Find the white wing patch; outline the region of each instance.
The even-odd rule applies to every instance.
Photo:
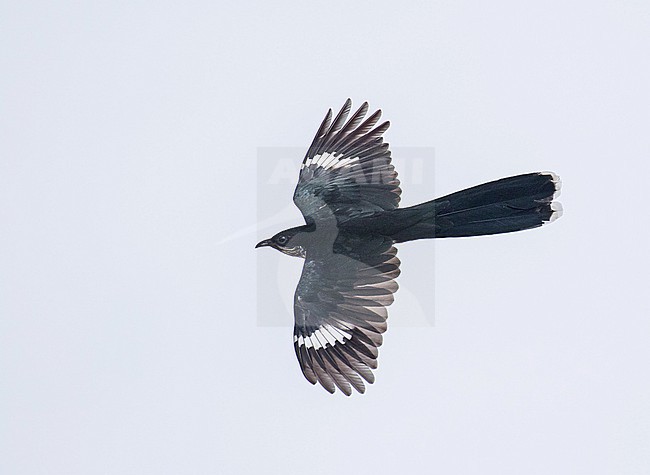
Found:
[[[344,344],[352,338],[352,335],[329,324],[324,324],[309,335],[305,337],[301,336],[294,336],[294,342],[297,342],[299,346],[305,346],[307,349],[312,347],[317,350],[328,346],[333,346],[337,344]]]
[[[350,166],[351,164],[359,161],[359,157],[356,157],[340,159],[342,155],[335,152],[330,153],[324,153],[308,158],[301,166],[301,170],[312,165],[328,170],[338,169],[346,166]]]

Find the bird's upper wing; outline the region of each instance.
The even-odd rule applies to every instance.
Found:
[[[365,391],[364,380],[370,383],[374,382],[374,376],[371,370],[377,367],[378,348],[382,343],[382,334],[387,328],[387,306],[393,302],[393,294],[398,288],[395,278],[399,275],[399,261],[391,240],[381,237],[369,238],[362,240],[348,240],[340,234],[334,246],[335,251],[325,255],[307,255],[294,300],[295,325],[294,330],[294,348],[304,376],[314,385],[317,381],[332,394],[337,386],[345,395],[351,395],[351,387],[361,393]]]
[[[327,113],[302,163],[298,182],[293,199],[308,223],[323,219],[324,208],[330,208],[325,213],[328,218],[334,215],[339,222],[360,214],[397,208],[401,192],[396,172],[391,162],[391,155],[387,143],[383,143],[382,136],[391,123],[385,122],[375,127],[381,115],[380,109],[363,121],[368,109],[368,104],[364,102],[360,108],[347,119],[352,103],[349,98],[332,122],[331,108]]]

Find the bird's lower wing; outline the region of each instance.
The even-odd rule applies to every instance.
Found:
[[[395,279],[399,274],[399,262],[392,242],[381,240],[363,244],[363,249],[342,253],[331,253],[326,256],[307,256],[296,292],[294,303],[295,322],[294,331],[294,348],[304,376],[313,384],[319,383],[332,394],[337,387],[346,395],[350,395],[353,388],[362,394],[365,390],[364,380],[369,383],[375,382],[372,370],[377,368],[378,347],[382,344],[382,334],[387,328],[387,308],[393,301],[393,295],[398,287]]]

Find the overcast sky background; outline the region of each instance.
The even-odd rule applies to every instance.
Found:
[[[0,474],[423,473],[460,474],[646,474],[650,469],[650,347],[648,179],[650,172],[650,4],[640,1],[514,2],[326,2],[312,7],[301,3],[143,2],[2,2],[0,9]],[[279,311],[257,298],[270,292],[290,300],[300,272],[300,261],[253,245],[284,227],[300,224],[299,210],[289,208],[294,183],[269,188],[257,169],[261,147],[295,150],[295,178],[303,154],[328,107],[338,108],[347,97],[381,109],[393,125],[385,136],[394,148],[424,147],[435,150],[435,167],[426,167],[425,187],[404,181],[403,205],[409,205],[486,181],[529,171],[553,170],[562,176],[564,217],[546,228],[509,235],[401,245],[402,277],[381,354],[377,382],[362,396],[331,395],[303,379],[292,348],[292,312],[269,319],[259,311]],[[414,294],[419,282],[435,282],[435,300]],[[413,321],[423,300],[434,324]],[[394,153],[396,166],[407,174],[409,160]],[[279,267],[288,281],[276,282]]]

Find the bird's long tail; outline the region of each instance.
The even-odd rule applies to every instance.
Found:
[[[539,172],[505,178],[466,189],[413,207],[395,210],[402,215],[392,222],[406,222],[407,226],[392,233],[392,237],[399,242],[431,238],[476,236],[511,232],[538,227],[559,218],[562,213],[561,204],[552,200],[559,195],[561,181],[558,176],[551,172]]]

